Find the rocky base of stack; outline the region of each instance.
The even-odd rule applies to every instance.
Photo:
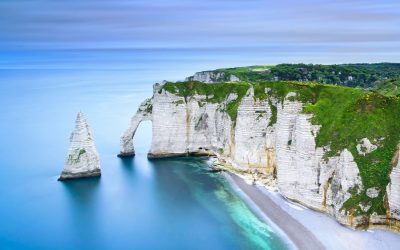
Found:
[[[58,179],[58,181],[62,181],[67,180],[81,178],[85,178],[100,177],[101,175],[101,171],[100,169],[96,169],[96,170],[75,173],[63,171]]]
[[[133,157],[135,156],[135,152],[120,152],[117,156],[117,157],[122,158],[126,158]]]

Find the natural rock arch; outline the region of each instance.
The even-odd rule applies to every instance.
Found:
[[[142,102],[138,109],[136,113],[132,118],[129,126],[122,136],[120,142],[120,152],[119,157],[125,157],[134,156],[135,152],[133,143],[133,139],[135,135],[136,131],[138,127],[142,121],[152,120],[152,99],[150,98]]]

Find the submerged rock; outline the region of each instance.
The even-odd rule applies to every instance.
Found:
[[[83,113],[79,112],[77,116],[76,122],[75,129],[72,133],[70,139],[70,147],[68,151],[67,157],[64,168],[58,180],[62,180],[78,178],[82,178],[100,176],[101,174],[100,163],[99,156],[94,143],[91,132]]]

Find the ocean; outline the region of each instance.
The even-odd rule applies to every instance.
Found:
[[[124,159],[115,157],[119,151],[119,139],[139,104],[152,94],[152,84],[164,80],[181,80],[197,71],[217,68],[261,63],[261,55],[245,57],[229,51],[161,49],[153,50],[141,49],[137,50],[77,50],[55,51],[9,51],[1,54],[0,71],[0,167],[0,249],[287,249],[287,244],[272,227],[262,220],[253,212],[220,174],[207,172],[208,159],[203,157],[196,158],[190,157],[148,160],[146,156],[151,140],[151,125],[148,121],[140,125],[135,140],[136,157]],[[78,111],[83,111],[91,127],[101,161],[102,177],[95,179],[85,179],[62,182],[56,181],[65,161],[69,141],[69,137],[74,127],[75,118]],[[237,56],[248,60],[236,60]]]

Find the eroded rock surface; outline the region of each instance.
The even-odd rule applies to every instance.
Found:
[[[101,174],[100,163],[99,156],[94,143],[91,131],[83,113],[79,112],[76,119],[75,128],[70,137],[70,146],[68,152],[67,157],[64,168],[59,178],[59,180],[100,176]]]
[[[394,157],[392,162],[393,166],[393,168],[390,174],[390,182],[386,188],[388,200],[389,212],[391,217],[400,220],[400,167],[399,156],[400,150],[398,145],[398,149],[395,156]]]
[[[364,138],[360,141],[362,142],[356,146],[357,150],[360,155],[365,155],[370,153],[377,149],[377,146],[371,143],[369,139],[368,138]]]
[[[122,136],[120,140],[120,152],[119,157],[125,157],[134,156],[135,154],[134,148],[133,145],[133,138],[140,123],[143,121],[152,119],[152,107],[153,109],[152,99],[147,99],[143,102],[142,102],[138,109],[136,113],[132,118],[129,126]]]
[[[137,125],[141,121],[149,118],[152,122],[152,144],[148,155],[150,158],[192,154],[197,155],[216,155],[227,169],[238,171],[260,183],[277,190],[287,198],[293,200],[313,209],[325,212],[337,219],[340,223],[354,227],[387,224],[386,214],[368,214],[372,206],[373,199],[378,199],[383,191],[372,187],[366,189],[363,184],[358,166],[350,149],[345,148],[328,158],[324,154],[329,151],[329,145],[318,147],[315,140],[322,126],[311,123],[312,114],[303,113],[304,103],[296,100],[296,93],[289,93],[281,101],[269,95],[270,89],[265,89],[266,97],[260,99],[255,96],[253,87],[249,87],[247,92],[238,103],[236,120],[232,120],[227,111],[229,104],[237,100],[238,95],[231,93],[224,100],[216,102],[207,101],[212,97],[198,94],[184,96],[168,92],[158,83],[154,89],[153,97],[142,104],[132,120],[131,125],[121,139],[121,153],[134,153],[132,141]],[[392,218],[400,219],[400,167],[397,161],[390,175],[391,182],[387,188],[387,198]],[[365,138],[354,142],[359,150],[354,153],[363,155],[371,153],[378,147]],[[353,209],[346,209],[346,203],[351,198],[358,195],[372,199],[356,205],[363,214],[355,214]]]

